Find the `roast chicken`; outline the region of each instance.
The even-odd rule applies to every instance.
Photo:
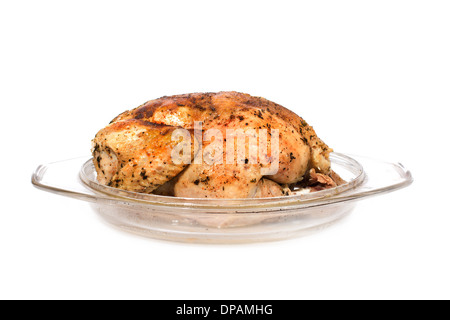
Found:
[[[130,191],[168,196],[195,198],[250,198],[279,197],[289,195],[293,185],[310,181],[324,181],[329,185],[333,183],[329,157],[331,150],[316,134],[313,128],[300,117],[282,106],[263,98],[236,92],[220,92],[218,93],[197,93],[164,97],[149,101],[134,109],[120,114],[106,127],[98,132],[93,142],[93,157],[98,180],[101,184]],[[234,129],[249,132],[243,140],[230,139],[228,132]],[[184,156],[184,161],[174,161],[173,154],[176,147],[180,150],[190,150]],[[188,133],[183,142],[174,133],[180,129]],[[263,141],[267,148],[262,152],[253,152]],[[263,139],[261,132],[268,132],[268,138]],[[207,135],[211,132],[215,133],[214,138]],[[242,151],[239,158],[238,146]]]

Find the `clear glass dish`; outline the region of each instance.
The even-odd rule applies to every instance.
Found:
[[[347,183],[338,187],[317,192],[302,194],[296,194],[286,197],[258,199],[195,199],[168,197],[130,192],[97,184],[95,171],[91,157],[83,157],[39,166],[32,177],[32,184],[43,190],[90,202],[94,210],[107,221],[120,228],[149,237],[167,240],[187,242],[216,243],[237,243],[281,240],[306,234],[323,228],[350,213],[354,208],[357,201],[368,197],[393,191],[410,185],[413,180],[411,173],[400,164],[389,163],[358,156],[350,156],[333,152],[330,157],[333,168]]]

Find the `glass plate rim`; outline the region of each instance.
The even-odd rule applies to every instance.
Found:
[[[334,152],[329,156],[332,163],[347,165],[347,170],[352,170],[355,177],[341,186],[320,191],[304,194],[279,197],[249,199],[245,198],[223,199],[170,197],[151,194],[146,194],[128,191],[103,185],[90,178],[86,170],[93,170],[92,158],[86,161],[82,166],[80,172],[80,179],[86,186],[95,192],[99,192],[108,196],[122,198],[127,200],[143,202],[143,203],[174,206],[179,205],[196,207],[197,206],[217,206],[230,208],[238,206],[239,207],[253,207],[276,203],[279,205],[299,201],[304,202],[327,198],[342,194],[361,185],[366,177],[363,166],[356,160],[344,154]]]

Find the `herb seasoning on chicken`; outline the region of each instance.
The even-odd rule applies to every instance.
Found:
[[[296,114],[277,104],[262,98],[235,92],[220,92],[218,93],[198,93],[165,97],[150,101],[130,111],[125,112],[117,117],[105,128],[98,133],[93,141],[93,156],[99,182],[109,186],[131,191],[171,196],[194,198],[251,198],[284,196],[290,194],[289,186],[312,181],[315,187],[323,181],[323,189],[340,184],[341,180],[331,184],[335,175],[330,168],[329,154],[332,150],[318,137],[312,127]],[[178,129],[188,130],[190,139],[189,144],[188,164],[173,161],[173,151],[179,141],[173,138],[173,132]],[[245,161],[238,161],[236,153],[237,143],[227,135],[228,130],[241,130],[252,133],[244,140]],[[252,153],[261,141],[261,129],[270,134],[275,130],[280,133],[277,140],[270,136],[266,144],[271,151]],[[223,147],[223,155],[214,164],[204,160],[205,157],[217,157],[216,148],[218,144]],[[223,141],[206,137],[211,128],[222,134]],[[278,159],[276,172],[264,173],[274,159]],[[195,130],[198,123],[203,126],[200,134]],[[278,149],[277,158],[271,153]],[[318,175],[328,178],[317,179]],[[277,142],[277,149],[273,141]]]

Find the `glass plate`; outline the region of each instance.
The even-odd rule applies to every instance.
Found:
[[[410,185],[413,180],[411,173],[400,164],[389,163],[358,156],[350,156],[333,152],[330,157],[333,170],[348,182],[338,187],[317,192],[302,194],[296,194],[287,197],[256,199],[195,199],[168,197],[130,192],[97,184],[95,171],[91,157],[83,157],[39,166],[33,175],[32,182],[35,186],[43,190],[90,202],[95,211],[107,221],[123,229],[146,236],[159,239],[189,242],[216,243],[236,243],[280,240],[302,235],[321,229],[338,220],[352,211],[357,201],[372,196],[393,191]]]

